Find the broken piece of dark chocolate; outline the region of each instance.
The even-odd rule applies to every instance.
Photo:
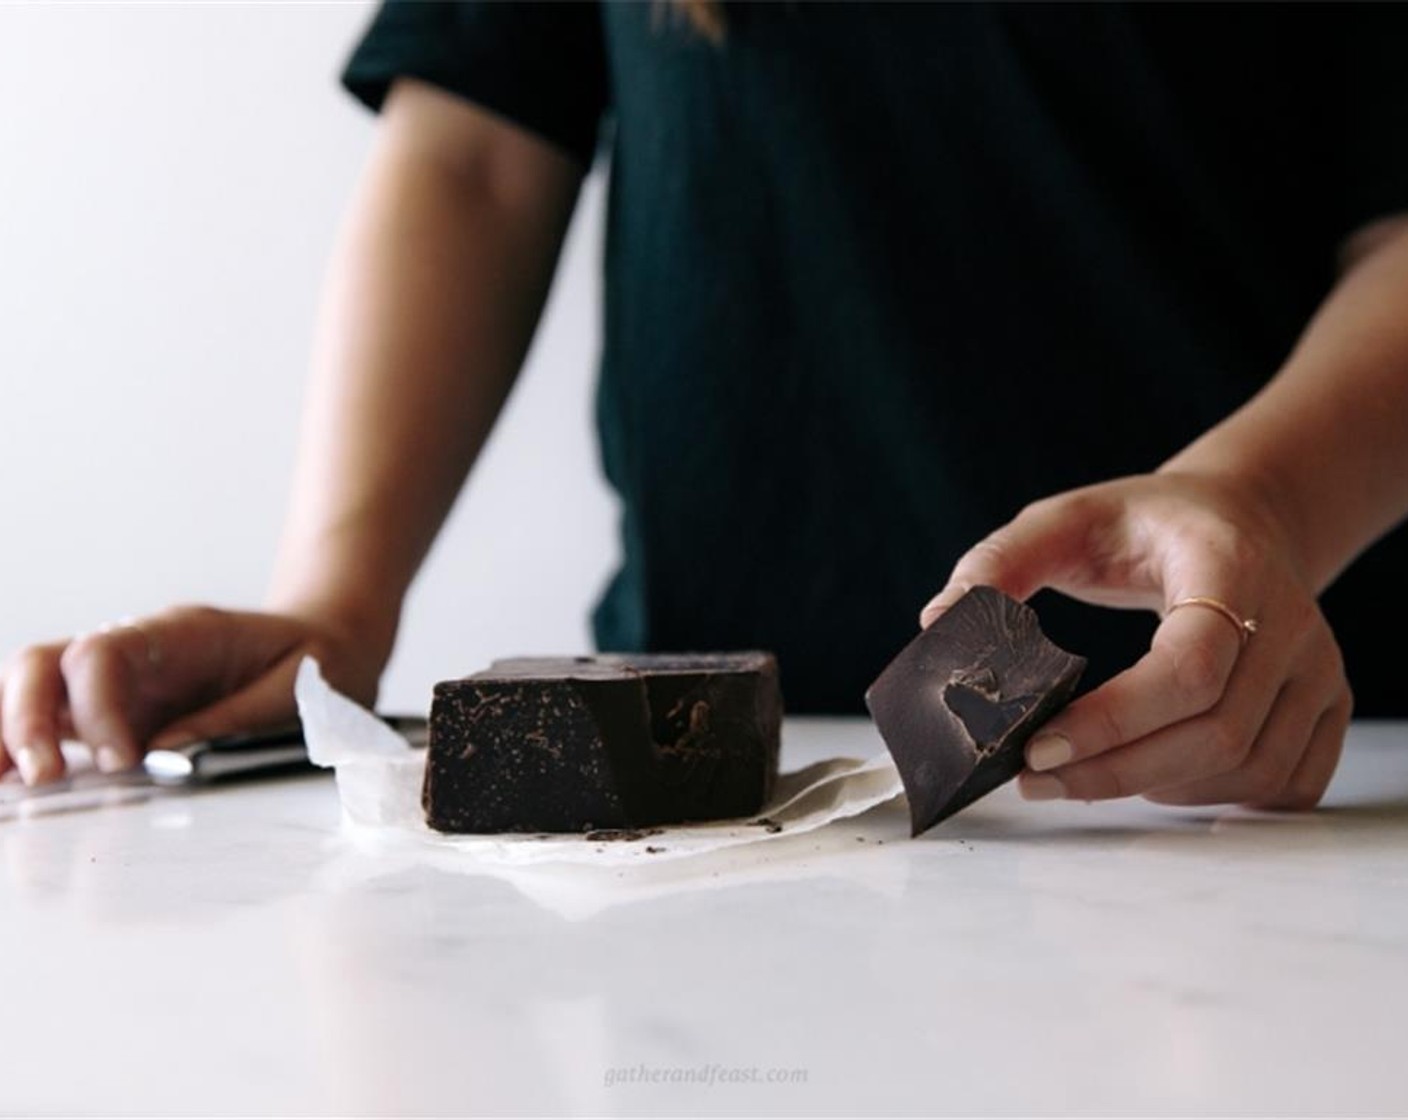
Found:
[[[910,808],[912,832],[916,836],[1016,776],[1024,767],[1024,746],[1036,729],[1068,702],[1086,665],[1085,659],[1062,650],[1044,635],[1033,609],[995,589],[975,586],[901,651],[869,688],[864,699],[902,778]]]
[[[765,805],[776,779],[783,707],[776,660],[769,652],[710,654],[609,654],[572,658],[524,658],[496,661],[486,671],[435,685],[422,799],[428,825],[442,833],[587,832],[599,835],[669,824],[752,816]]]

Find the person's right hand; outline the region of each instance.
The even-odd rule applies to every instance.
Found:
[[[303,655],[316,656],[328,680],[346,694],[370,707],[388,651],[367,648],[343,628],[302,617],[226,610],[205,606],[185,606],[99,629],[76,638],[31,646],[16,653],[0,670],[0,775],[14,765],[28,784],[58,779],[65,772],[60,740],[79,740],[92,748],[97,766],[108,773],[135,766],[149,747],[172,747],[201,738],[272,727],[292,721],[297,714],[292,685]]]

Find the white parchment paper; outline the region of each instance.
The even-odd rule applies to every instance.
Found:
[[[557,862],[616,866],[683,857],[805,833],[858,814],[902,795],[902,784],[887,752],[881,751],[868,760],[834,757],[779,776],[772,800],[757,816],[738,820],[669,827],[634,840],[593,840],[587,835],[538,834],[444,835],[425,826],[420,800],[425,755],[370,712],[328,686],[313,658],[304,658],[297,677],[296,698],[312,762],[334,770],[346,825],[389,842],[427,845],[441,851],[458,851],[467,859],[512,866]]]

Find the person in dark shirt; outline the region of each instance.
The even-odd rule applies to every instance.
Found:
[[[341,688],[369,703],[391,649],[403,596],[507,394],[534,329],[583,175],[599,160],[609,165],[604,337],[598,403],[604,470],[622,500],[623,563],[593,615],[603,649],[774,649],[791,711],[859,712],[865,687],[914,631],[979,582],[1037,602],[1046,629],[1092,661],[1088,687],[1029,747],[1025,795],[1313,806],[1334,772],[1351,713],[1405,716],[1408,696],[1371,644],[1408,622],[1399,586],[1408,557],[1408,81],[1404,9],[1349,6],[668,4],[390,3],[380,6],[341,75],[346,88],[383,117],[333,271],[298,477],[277,577],[265,613],[186,609],[20,652],[5,671],[0,739],[29,781],[57,774],[59,734],[77,734],[110,769],[132,764],[146,746],[287,719],[295,664],[312,651]]]

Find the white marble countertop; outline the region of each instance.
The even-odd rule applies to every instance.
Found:
[[[0,811],[0,1113],[125,1115],[822,1114],[1402,1114],[1408,1111],[1404,1050],[1408,1009],[1408,727],[1359,723],[1323,811],[1304,816],[1168,809],[1137,801],[1099,805],[1022,803],[1010,785],[913,842],[900,802],[812,833],[641,869],[490,869],[370,855],[342,833],[333,783],[322,775],[184,794],[111,793],[111,803],[66,812]],[[870,756],[880,743],[865,720],[793,720],[786,729],[785,765],[836,754]]]

